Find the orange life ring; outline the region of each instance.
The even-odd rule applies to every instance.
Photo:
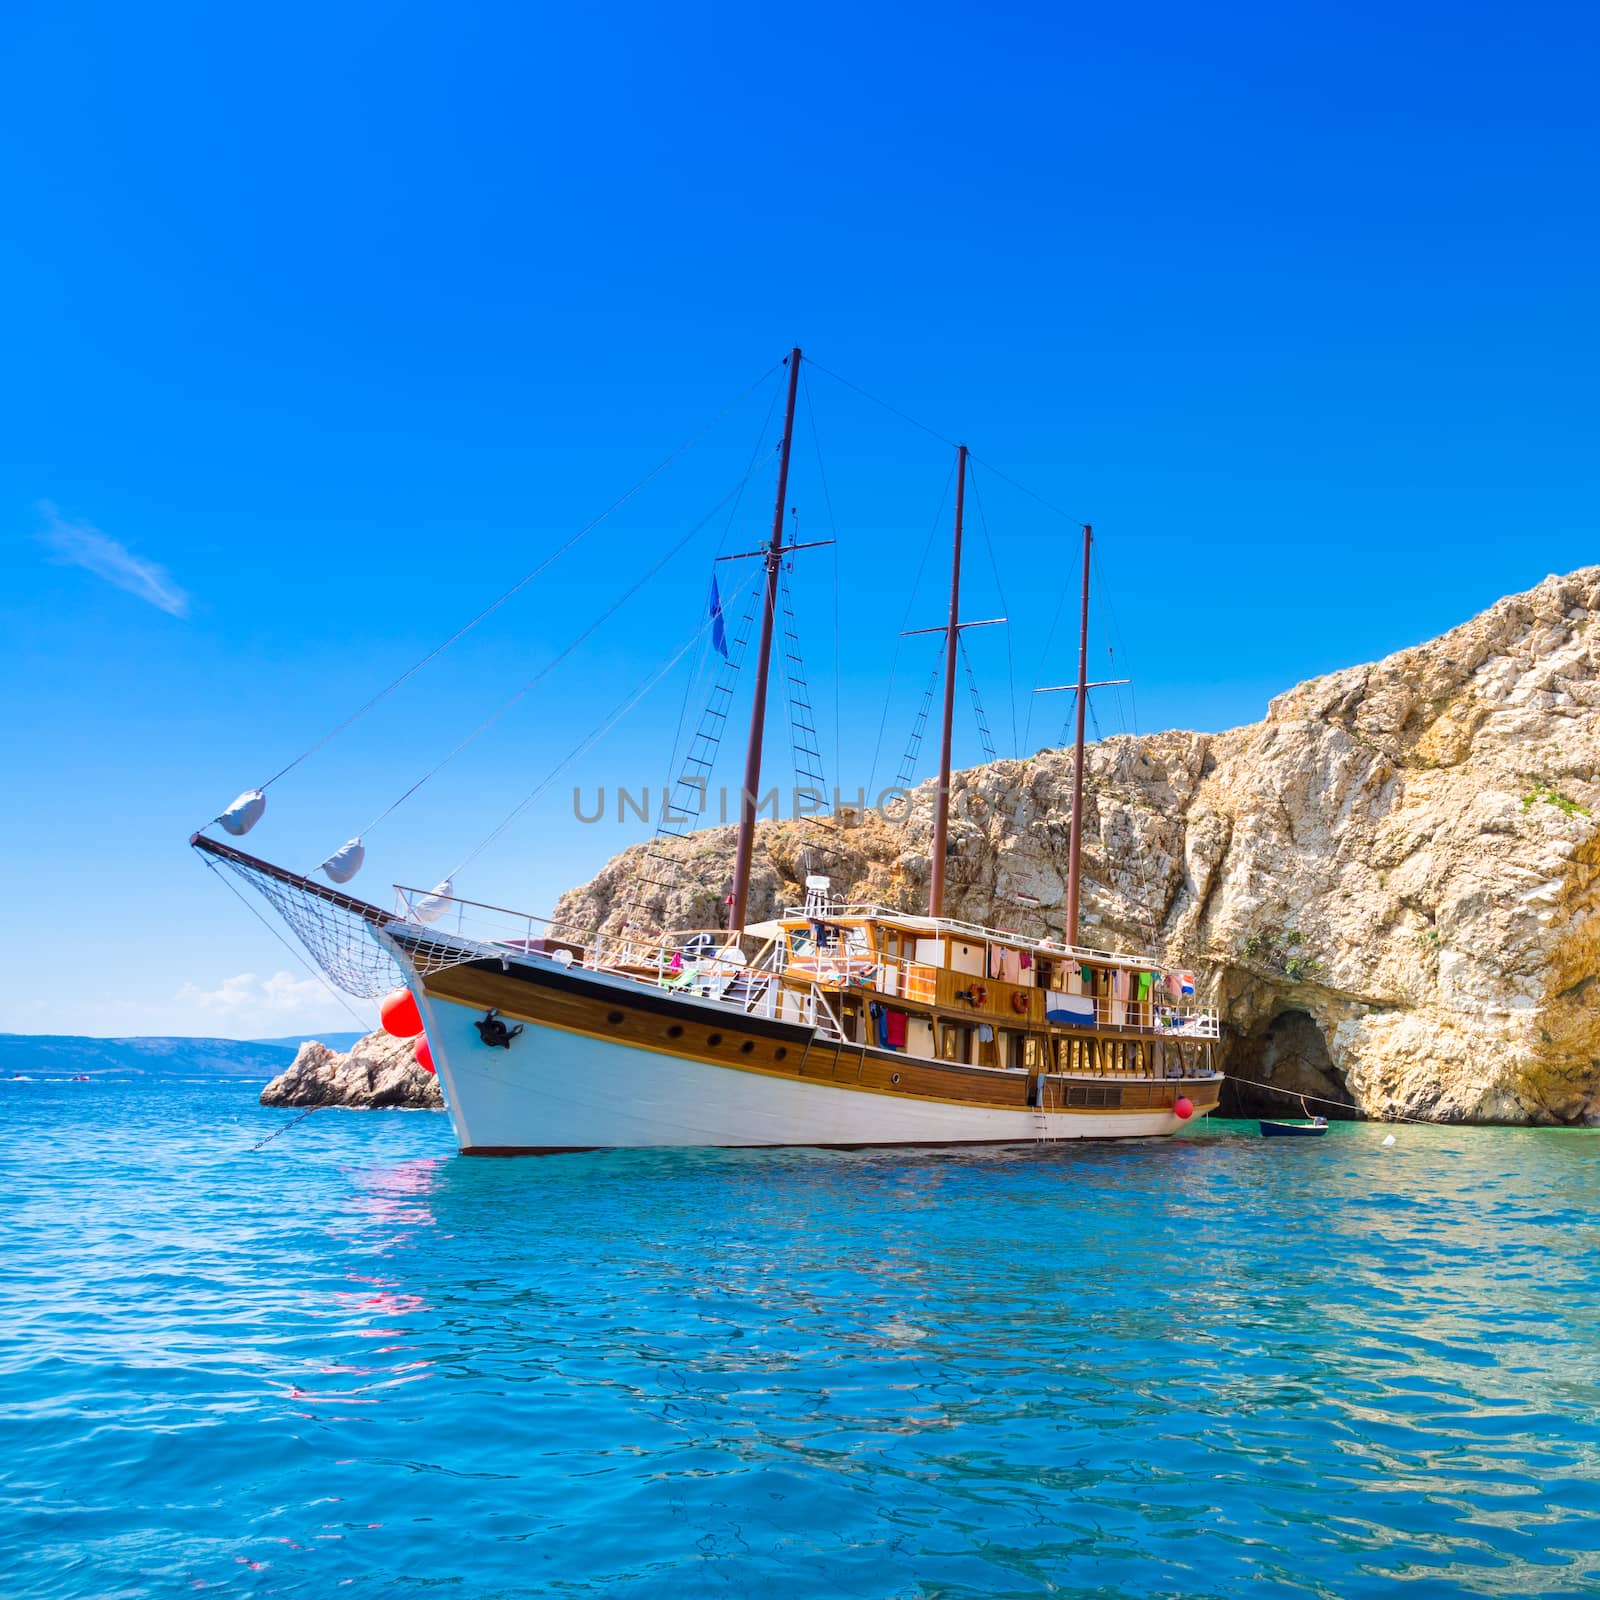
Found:
[[[1028,994],[1022,990],[1018,989],[1011,993],[1011,1004],[1013,1011],[1020,1015],[1028,1011],[1030,1007],[1030,999]]]

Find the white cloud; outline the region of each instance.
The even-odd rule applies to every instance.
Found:
[[[160,565],[138,556],[90,524],[63,518],[53,504],[47,501],[39,505],[49,525],[38,537],[59,563],[81,567],[177,618],[188,616],[189,596]]]
[[[217,988],[207,990],[188,982],[178,990],[175,999],[205,1031],[219,1031],[231,1036],[275,1035],[329,1027],[347,1030],[357,1025],[320,981],[281,970],[264,978],[250,971],[225,978]]]

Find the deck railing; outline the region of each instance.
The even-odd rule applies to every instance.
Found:
[[[1151,957],[1078,944],[1068,946],[1066,942],[1028,936],[948,917],[929,918],[922,914],[887,908],[875,904],[833,902],[827,917],[820,920],[839,921],[866,919],[914,925],[923,936],[934,938],[952,934],[970,942],[983,942],[1036,953],[1060,959],[1074,958],[1089,962],[1101,961],[1137,969],[1154,966]],[[792,907],[784,910],[783,917],[789,919],[815,919],[815,913]]]

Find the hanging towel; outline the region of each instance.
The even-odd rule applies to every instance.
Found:
[[[884,1033],[887,1046],[894,1049],[904,1049],[907,1042],[907,1014],[903,1011],[886,1009]]]
[[[1136,997],[1141,1003],[1149,999],[1155,975],[1147,971],[1138,973]]]
[[[1000,979],[1002,968],[1002,953],[998,947],[990,945],[988,952],[988,969],[987,974],[990,979]]]
[[[1030,952],[1025,950],[1020,953],[1020,968],[1023,970],[1031,969],[1033,965],[1033,959]]]
[[[1095,1019],[1095,1005],[1092,997],[1071,995],[1057,991],[1046,991],[1046,1021],[1077,1026],[1092,1026]]]
[[[1167,995],[1171,998],[1176,999],[1181,997],[1182,989],[1180,977],[1177,973],[1168,973],[1164,980],[1164,987]]]
[[[1083,979],[1081,969],[1076,966],[1072,966],[1067,971],[1067,993],[1074,996],[1082,995],[1084,991]]]
[[[1021,980],[1021,969],[1019,952],[1012,950],[1007,950],[1003,953],[1002,976],[1004,981],[1013,984],[1018,984]]]
[[[1082,981],[1086,984],[1092,984],[1093,980],[1093,969],[1087,965],[1081,965],[1080,970]]]
[[[992,1025],[984,1023],[978,1026],[977,1036],[979,1044],[994,1043],[994,1029]]]

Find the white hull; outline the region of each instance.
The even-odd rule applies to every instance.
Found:
[[[725,1067],[580,1033],[528,1023],[510,1049],[486,1047],[475,1030],[476,1010],[418,993],[432,1051],[460,1148],[489,1154],[603,1148],[692,1147],[857,1146],[1027,1142],[1068,1139],[1148,1138],[1172,1135],[1185,1125],[1172,1111],[1041,1111],[972,1106],[852,1089]]]

